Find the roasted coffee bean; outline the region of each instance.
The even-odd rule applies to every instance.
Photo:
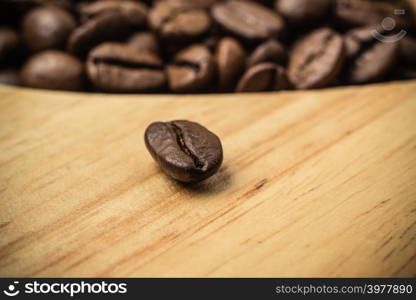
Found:
[[[160,51],[157,38],[155,34],[151,32],[139,32],[134,34],[129,38],[127,42],[128,46],[140,51],[147,51],[156,54],[160,53]]]
[[[220,0],[158,0],[158,2],[162,2],[164,1],[169,2],[170,5],[176,7],[191,9],[206,9],[213,5],[216,2],[222,1]]]
[[[249,41],[264,40],[275,37],[279,37],[282,33],[284,29],[284,21],[277,13],[270,9],[252,1],[227,0],[227,1],[216,4],[212,7],[212,15],[216,22],[229,32],[242,38]]]
[[[332,83],[336,78],[343,64],[345,56],[345,50],[342,36],[331,29],[324,27],[316,30],[308,34],[295,43],[290,56],[288,70],[288,76],[290,81],[297,89],[320,88]]]
[[[403,63],[412,66],[416,66],[416,39],[413,38],[409,36],[405,36],[399,43],[400,49],[400,58]]]
[[[398,3],[377,1],[363,0],[334,0],[334,16],[339,23],[345,26],[350,27],[377,25],[380,25],[384,19],[388,17],[394,20],[398,27],[403,28],[410,27],[414,22],[409,14],[410,10],[408,9],[408,14],[406,15],[395,14],[395,9],[403,9],[406,11],[405,7]]]
[[[48,49],[55,49],[64,48],[65,45],[69,36],[76,26],[76,22],[72,16],[68,12],[61,8],[54,6],[46,6],[33,9],[24,17],[22,25],[23,37],[26,44],[32,51],[40,51]]]
[[[238,41],[232,38],[227,37],[220,40],[217,47],[216,52],[215,58],[217,66],[218,76],[218,86],[221,91],[227,91],[232,90],[239,76],[244,72],[246,63],[246,56],[244,50]]]
[[[299,24],[307,26],[311,23],[308,22],[315,22],[324,18],[329,12],[331,5],[331,0],[276,0],[275,6],[277,10],[289,23],[295,24]]]
[[[237,86],[235,91],[240,93],[243,92],[251,92],[272,91],[276,91],[289,88],[289,83],[284,68],[276,64],[272,63],[260,63],[260,64],[250,67],[245,73],[240,80]]]
[[[161,38],[171,40],[192,40],[202,35],[207,32],[211,25],[211,19],[205,10],[179,6],[177,5],[173,5],[168,1],[161,1],[155,5],[155,7],[149,12],[148,21],[151,28],[161,36]]]
[[[19,85],[20,81],[19,77],[19,73],[17,70],[13,69],[0,69],[0,85]]]
[[[87,64],[87,73],[90,80],[97,89],[109,92],[132,92],[155,91],[162,89],[166,83],[166,78],[161,59],[149,52],[136,50],[123,44],[115,43],[104,43],[92,50],[88,57]]]
[[[151,155],[165,173],[176,180],[187,183],[194,182],[199,182],[213,175],[221,166],[223,159],[223,152],[220,140],[216,135],[198,123],[182,120],[167,122],[156,122],[149,125],[145,132],[145,143]]]
[[[374,38],[373,34],[373,30],[380,30],[379,28],[375,29],[372,27],[365,27],[352,30],[346,34],[345,39],[347,58],[346,68],[344,76],[344,80],[349,83],[356,84],[371,82],[374,82],[382,79],[394,66],[398,58],[399,50],[399,43],[392,43],[382,42]]]
[[[20,43],[20,40],[18,34],[12,29],[8,27],[0,27],[0,62],[6,62],[10,57],[15,56],[15,55]]]
[[[106,0],[98,1],[82,6],[79,10],[81,17],[81,21],[85,22],[104,13],[119,13],[125,16],[126,20],[127,20],[134,26],[139,26],[145,23],[147,15],[148,8],[144,3],[132,1]]]
[[[205,46],[197,44],[198,45],[193,45],[179,52],[175,57],[173,64],[168,65],[167,70],[169,85],[172,91],[177,92],[193,92],[202,91],[207,88],[212,81],[215,70],[215,66],[213,57],[209,51]]]
[[[130,22],[128,17],[121,13],[107,12],[108,13],[103,13],[91,19],[73,31],[69,39],[68,46],[68,50],[72,53],[79,56],[85,56],[92,48],[101,43],[107,41],[117,41],[123,39],[133,31],[134,27]]]
[[[23,85],[28,87],[48,89],[65,90],[82,90],[84,85],[84,68],[82,63],[78,59],[63,52],[52,50],[48,50],[39,53],[33,56],[26,62],[21,71],[20,78]]]
[[[283,65],[285,65],[287,61],[287,51],[285,47],[279,42],[275,40],[270,40],[261,44],[253,51],[248,60],[248,66],[253,66],[262,62],[274,62]]]

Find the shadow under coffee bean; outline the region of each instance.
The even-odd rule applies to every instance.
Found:
[[[361,84],[401,79],[415,79],[416,19],[406,0],[260,0],[82,0],[78,1],[60,0],[2,0],[0,4],[0,84],[20,85],[35,88],[78,91],[118,93],[202,93],[255,92],[321,88],[338,85]]]

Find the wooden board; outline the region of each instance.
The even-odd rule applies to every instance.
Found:
[[[0,276],[338,276],[416,276],[416,82],[394,83],[317,91],[232,95],[151,96],[83,94],[0,87]],[[223,142],[225,160],[220,172],[208,181],[193,187],[185,187],[165,177],[156,166],[144,146],[143,133],[150,121],[187,119],[199,122],[218,134]]]

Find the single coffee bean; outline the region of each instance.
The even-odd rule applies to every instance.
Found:
[[[373,30],[380,30],[382,29],[371,27],[364,27],[351,30],[346,34],[345,39],[347,58],[346,68],[345,69],[344,80],[349,83],[358,84],[377,81],[383,78],[394,66],[398,58],[399,50],[399,43],[388,43],[382,42],[374,38],[373,33],[372,35]]]
[[[127,42],[128,46],[140,51],[145,51],[150,52],[155,54],[159,54],[161,52],[160,51],[157,38],[155,34],[151,32],[143,31],[144,32],[139,32],[134,34],[129,38]]]
[[[17,70],[13,69],[0,69],[0,85],[19,85],[20,83],[19,77],[19,73]]]
[[[240,80],[236,88],[235,92],[251,92],[272,91],[276,91],[289,88],[289,83],[284,68],[276,64],[272,63],[260,63],[260,64],[250,67],[245,73]]]
[[[151,155],[165,173],[176,180],[187,183],[194,182],[199,182],[213,175],[221,166],[223,159],[223,152],[220,140],[216,135],[198,123],[182,120],[167,122],[156,122],[149,125],[145,132],[145,143]]]
[[[111,41],[116,41],[121,40],[128,36],[134,29],[134,27],[130,22],[129,17],[121,13],[107,12],[108,13],[103,13],[89,20],[74,30],[69,38],[68,45],[68,50],[72,53],[79,56],[84,56],[94,47],[102,42]]]
[[[218,75],[218,79],[219,89],[223,91],[229,91],[233,89],[237,80],[240,75],[244,72],[246,63],[246,56],[244,50],[238,41],[232,38],[227,37],[220,40],[217,47],[216,52],[215,58],[217,66]]]
[[[136,50],[124,44],[114,43],[109,42],[100,45],[93,49],[89,55],[86,66],[88,76],[93,85],[100,90],[110,92],[132,92],[155,91],[162,89],[166,83],[166,77],[163,68],[163,64],[160,58],[149,52]]]
[[[204,45],[196,44],[184,49],[177,54],[174,59],[174,62],[167,67],[167,71],[170,89],[176,92],[191,92],[203,90],[209,86],[213,78],[215,70],[215,65],[213,57],[209,51]]]
[[[280,36],[284,29],[284,22],[281,16],[272,10],[264,6],[251,1],[228,0],[214,5],[213,4],[212,11],[213,17],[218,24],[231,33],[249,41],[264,40]]]
[[[161,38],[171,40],[192,40],[202,35],[207,32],[211,25],[211,19],[205,10],[201,9],[190,8],[187,6],[182,6],[174,5],[168,1],[162,1],[157,3],[149,13],[148,17],[148,21],[151,28],[160,35]]]
[[[82,90],[84,85],[84,65],[76,58],[63,52],[54,50],[48,50],[39,53],[31,57],[22,68],[20,76],[22,85],[29,87],[49,89],[64,90]]]
[[[83,23],[95,17],[104,13],[119,13],[125,16],[126,20],[127,20],[134,26],[139,26],[145,24],[148,10],[147,6],[144,3],[132,1],[106,0],[97,1],[80,7],[79,12],[81,16],[81,20]]]
[[[8,27],[0,27],[0,62],[6,62],[10,57],[15,56],[15,55],[20,43],[20,40],[18,34],[12,29]]]
[[[331,0],[276,0],[275,6],[277,10],[289,23],[294,24],[300,24],[307,27],[309,22],[315,22],[323,19],[329,12],[331,5]]]
[[[275,40],[270,40],[261,44],[253,51],[248,60],[248,66],[253,66],[262,62],[274,62],[278,64],[285,65],[287,62],[287,51],[285,47],[279,42]]]
[[[416,39],[413,38],[409,36],[405,36],[399,43],[400,53],[400,58],[403,63],[412,66],[416,66]]]
[[[24,17],[22,25],[23,37],[26,44],[32,51],[40,51],[53,48],[58,49],[64,47],[67,41],[67,39],[76,26],[76,22],[72,16],[65,10],[56,6],[42,6],[32,10]]]
[[[288,77],[292,84],[298,89],[319,88],[324,87],[334,81],[342,67],[345,56],[345,50],[342,36],[331,29],[325,27],[316,30],[308,34],[295,43],[290,56],[288,70]]]

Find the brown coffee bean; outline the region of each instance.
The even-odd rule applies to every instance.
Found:
[[[76,22],[72,16],[65,10],[55,6],[42,6],[32,10],[24,17],[22,25],[23,37],[28,47],[33,51],[40,51],[48,49],[56,49],[63,48],[65,45],[69,36],[76,26]]]
[[[173,64],[168,65],[167,71],[170,89],[176,92],[187,92],[200,91],[206,89],[212,81],[214,75],[215,69],[214,61],[213,57],[207,48],[203,45],[197,44],[198,45],[193,45],[181,51],[175,56]]]
[[[308,34],[295,43],[290,55],[288,71],[288,76],[292,84],[298,89],[319,88],[324,87],[335,80],[344,62],[345,54],[343,39],[338,33],[329,28],[320,28]]]
[[[19,73],[17,70],[13,69],[0,69],[0,85],[18,85],[20,84]]]
[[[275,6],[277,10],[289,23],[296,24],[300,24],[306,26],[310,25],[307,23],[316,21],[321,20],[328,14],[331,6],[331,0],[276,0]]]
[[[376,28],[372,27],[365,27],[352,30],[346,34],[345,39],[346,51],[348,60],[346,64],[344,79],[349,83],[357,84],[377,81],[383,78],[394,66],[398,58],[399,50],[399,43],[392,43],[382,42],[374,38],[372,32]]]
[[[12,29],[8,27],[0,27],[0,62],[4,62],[10,58],[10,57],[15,56],[15,55],[20,43],[20,40],[18,34]]]
[[[151,32],[147,32],[143,31],[145,32],[139,32],[134,34],[129,38],[127,42],[128,46],[140,51],[147,51],[155,54],[159,54],[160,51],[156,35]]]
[[[416,66],[416,39],[413,38],[409,36],[405,36],[399,43],[400,47],[400,58],[403,63],[412,66]]]
[[[107,41],[114,41],[121,40],[131,33],[134,29],[128,17],[120,13],[106,12],[108,13],[103,13],[89,20],[74,30],[71,35],[68,42],[68,50],[72,53],[79,56],[85,56],[92,48],[101,43]]]
[[[238,41],[232,38],[227,37],[220,40],[217,47],[215,57],[217,68],[218,73],[218,77],[219,89],[224,91],[228,91],[233,89],[238,78],[242,73],[245,69],[246,61],[246,56],[244,50]]]
[[[278,37],[281,35],[284,29],[284,23],[282,18],[275,12],[270,9],[252,1],[227,0],[227,1],[216,4],[212,7],[212,14],[215,21],[228,31],[233,34],[250,41],[257,40],[265,40],[269,38]]]
[[[81,21],[85,22],[104,13],[119,13],[125,16],[128,21],[134,26],[139,26],[145,24],[148,10],[147,6],[144,3],[132,1],[106,0],[94,2],[83,6],[78,10],[81,16]]]
[[[182,120],[167,122],[156,122],[149,125],[145,132],[145,143],[148,150],[153,158],[167,175],[181,182],[189,183],[192,182],[199,182],[208,178],[214,174],[221,166],[223,159],[223,152],[220,139],[213,133],[198,123]]]
[[[262,62],[274,62],[278,64],[285,65],[287,61],[287,51],[285,47],[279,42],[275,40],[270,40],[261,44],[253,51],[248,60],[248,66],[253,66]]]
[[[284,68],[276,64],[272,63],[260,63],[260,64],[250,67],[245,73],[240,80],[236,88],[235,92],[252,92],[271,91],[275,91],[289,88],[289,83]]]
[[[204,9],[208,8],[214,4],[216,2],[222,1],[220,0],[158,0],[158,2],[169,2],[169,5],[174,7],[190,9]]]
[[[22,68],[20,76],[22,84],[29,87],[38,88],[62,90],[82,90],[84,85],[84,68],[82,63],[78,59],[63,52],[52,50],[48,50],[39,53],[31,57]]]
[[[149,52],[135,50],[124,44],[114,43],[105,43],[98,46],[92,50],[88,57],[87,64],[87,74],[94,86],[100,90],[110,92],[132,92],[155,91],[162,89],[166,83],[166,78],[161,59]]]
[[[157,3],[149,13],[148,20],[150,27],[159,34],[161,38],[171,40],[192,40],[202,35],[207,32],[211,25],[211,19],[205,10],[201,9],[196,9],[174,5],[173,5],[168,1],[163,1]]]

